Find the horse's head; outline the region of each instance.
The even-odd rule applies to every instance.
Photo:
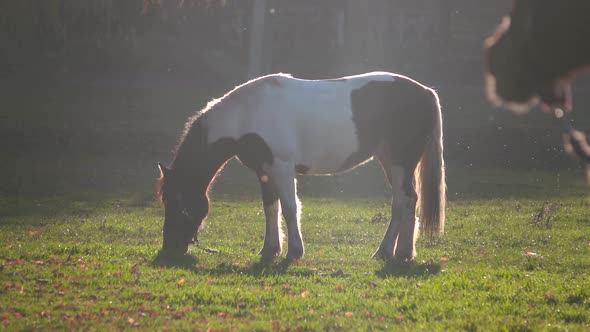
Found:
[[[488,52],[486,74],[489,99],[496,103],[505,105],[514,110],[525,110],[539,101],[548,106],[571,109],[570,82],[574,71],[590,62],[587,40],[590,30],[586,21],[590,7],[585,0],[559,1],[545,0],[515,0],[510,17],[505,17],[495,34],[486,41]]]
[[[201,225],[208,212],[208,199],[206,195],[198,192],[193,183],[174,170],[166,167],[158,163],[161,175],[158,181],[158,196],[165,208],[165,218],[163,232],[163,250],[167,252],[178,254],[183,254],[187,252],[189,244],[195,241]]]

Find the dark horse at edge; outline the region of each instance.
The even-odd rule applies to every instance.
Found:
[[[590,67],[590,0],[515,0],[510,15],[505,17],[495,33],[486,41],[487,57],[486,77],[488,97],[493,103],[506,107],[514,111],[525,111],[540,102],[545,112],[560,109],[567,113],[572,110],[571,83],[576,74]],[[573,157],[586,163],[590,182],[590,148],[583,133],[573,128],[566,118],[565,124],[564,141],[565,151]]]

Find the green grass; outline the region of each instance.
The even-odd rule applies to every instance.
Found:
[[[200,236],[203,245],[220,251],[212,254],[193,247],[187,255],[168,262],[157,255],[161,243],[162,211],[148,195],[69,195],[50,198],[26,198],[5,195],[0,201],[0,328],[11,330],[86,329],[202,330],[211,329],[258,330],[586,330],[590,327],[590,237],[589,205],[579,187],[551,198],[559,207],[549,225],[530,223],[530,216],[538,211],[548,197],[457,199],[449,202],[446,234],[438,240],[419,240],[417,260],[413,264],[370,260],[386,227],[386,223],[371,221],[377,213],[390,213],[386,196],[360,198],[304,196],[303,232],[307,255],[301,260],[290,265],[282,259],[269,263],[261,262],[257,254],[262,244],[264,221],[259,199],[218,195],[214,200],[206,228]]]

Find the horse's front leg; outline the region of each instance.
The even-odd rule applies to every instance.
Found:
[[[281,255],[282,248],[282,243],[283,235],[279,216],[281,208],[278,195],[277,194],[273,184],[267,175],[261,173],[258,175],[262,193],[263,206],[266,220],[264,243],[263,247],[259,253],[264,259],[270,259]]]
[[[402,166],[393,165],[390,169],[392,171],[386,173],[388,176],[392,189],[391,219],[382,241],[377,251],[373,254],[372,258],[389,259],[393,258],[394,249],[400,230],[400,225],[403,218],[404,211],[407,210],[411,200],[406,195],[403,190],[404,179],[406,172]]]
[[[302,257],[304,253],[304,248],[300,228],[300,203],[296,191],[295,167],[293,163],[285,162],[276,159],[273,163],[271,172],[274,185],[279,197],[281,209],[287,225],[288,237],[288,249],[286,259],[298,259]]]

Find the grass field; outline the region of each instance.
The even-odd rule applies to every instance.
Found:
[[[202,244],[220,252],[211,254],[194,247],[186,256],[169,261],[157,257],[161,241],[162,211],[150,196],[142,194],[84,195],[32,198],[4,196],[0,199],[0,282],[0,327],[9,330],[84,329],[96,330],[140,328],[146,330],[374,330],[587,330],[590,326],[590,218],[583,186],[565,184],[568,188],[556,196],[536,189],[533,198],[494,198],[503,189],[496,187],[475,199],[454,199],[449,203],[446,233],[441,239],[419,241],[417,260],[413,263],[385,262],[370,259],[386,227],[385,219],[374,216],[389,212],[388,198],[382,194],[364,198],[304,196],[303,232],[307,253],[302,260],[289,264],[281,259],[271,263],[262,263],[257,254],[262,244],[263,214],[258,196],[216,195],[211,214],[201,237]],[[544,218],[535,218],[548,198],[553,204]],[[488,176],[488,180],[478,180],[480,188],[503,182]],[[523,176],[507,182],[526,185],[529,177]],[[529,180],[533,189],[538,180]]]
[[[307,249],[303,259],[289,264],[282,259],[269,263],[261,262],[257,254],[262,245],[264,218],[256,180],[233,162],[220,178],[213,193],[211,213],[200,239],[204,246],[219,251],[212,254],[192,246],[187,256],[168,261],[159,256],[163,211],[154,200],[155,162],[167,160],[185,117],[213,94],[209,91],[195,96],[193,88],[124,88],[57,83],[52,86],[32,79],[1,86],[7,97],[0,99],[0,149],[2,153],[0,192],[0,330],[310,330],[511,330],[586,331],[590,327],[590,207],[582,173],[557,150],[548,152],[547,143],[559,147],[559,139],[546,133],[547,123],[509,117],[481,110],[485,102],[480,95],[469,109],[464,98],[442,98],[444,106],[449,198],[446,234],[438,239],[419,239],[417,261],[409,263],[370,260],[386,228],[390,196],[379,167],[372,163],[343,176],[299,179],[299,187],[303,205],[302,231]],[[505,132],[520,135],[522,125],[523,139],[505,136]],[[553,162],[548,169],[538,167]]]

